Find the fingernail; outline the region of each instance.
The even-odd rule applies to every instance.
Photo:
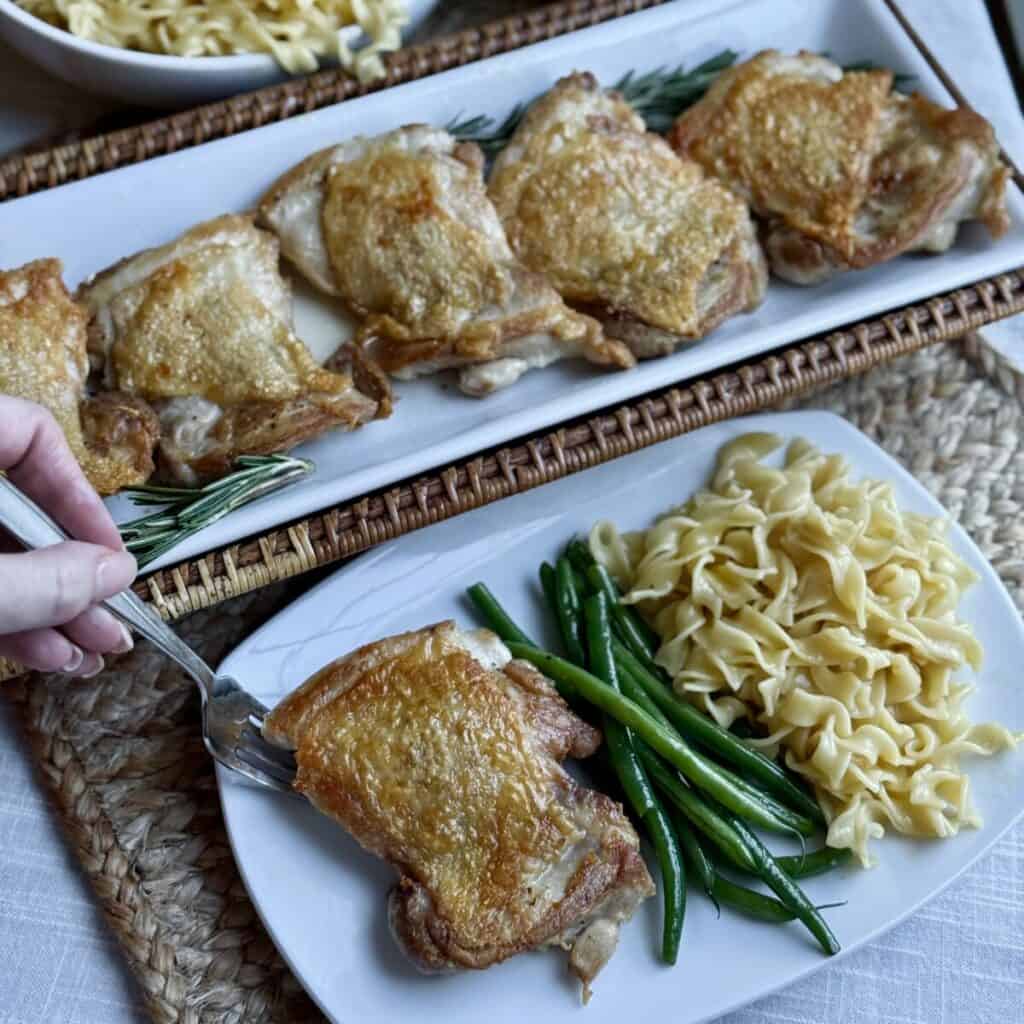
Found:
[[[124,550],[103,556],[97,564],[96,577],[97,593],[106,596],[112,595],[126,588],[134,578],[137,571],[136,561],[132,555]]]
[[[122,639],[116,646],[112,648],[112,653],[119,654],[127,653],[133,649],[134,645],[133,637],[127,627],[123,624],[119,623],[120,630]]]
[[[104,660],[101,656],[90,653],[84,660],[84,662],[76,672],[78,677],[84,679],[92,678],[104,669],[105,665]]]
[[[68,674],[75,673],[83,663],[85,655],[82,649],[76,646],[71,645],[72,654],[67,663],[62,667],[61,672]]]

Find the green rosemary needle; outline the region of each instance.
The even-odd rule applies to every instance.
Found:
[[[629,71],[615,86],[644,118],[650,131],[666,132],[680,113],[701,98],[717,75],[735,62],[738,54],[730,50],[723,51],[688,71],[681,65],[674,69],[661,68],[641,75]],[[490,161],[504,148],[532,103],[517,104],[496,128],[494,119],[485,115],[452,120],[447,126],[448,132],[462,141],[471,141],[480,146]]]
[[[242,506],[304,478],[314,471],[314,464],[307,460],[284,455],[255,456],[247,455],[238,458],[231,473],[200,488],[150,485],[127,489],[122,493],[138,506],[160,506],[159,510],[118,526],[126,548],[134,554],[141,568],[160,557],[183,540]]]
[[[481,148],[488,160],[492,160],[508,142],[530,104],[519,103],[515,106],[497,128],[493,128],[494,119],[485,115],[478,115],[461,121],[457,118],[452,120],[447,126],[447,131],[461,141],[474,142]]]
[[[649,131],[663,134],[668,132],[680,114],[704,96],[710,86],[720,73],[734,64],[739,54],[727,49],[688,71],[681,65],[674,69],[662,68],[638,76],[631,70],[614,86],[643,118]]]

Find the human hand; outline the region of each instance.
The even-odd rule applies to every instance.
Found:
[[[30,668],[89,677],[102,670],[104,652],[122,653],[133,647],[129,630],[96,603],[121,591],[131,583],[138,569],[134,557],[124,550],[118,530],[102,502],[85,477],[58,424],[47,410],[30,402],[0,395],[0,470],[6,470],[9,480],[53,517],[75,540],[30,552],[0,554],[0,654]],[[3,550],[17,550],[12,544]]]

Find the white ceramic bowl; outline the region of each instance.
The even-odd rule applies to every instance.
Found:
[[[289,77],[271,56],[262,54],[193,58],[148,54],[90,42],[54,27],[26,12],[11,0],[0,0],[0,38],[25,57],[70,84],[91,92],[136,105],[181,109],[274,84]],[[411,22],[407,32],[415,28],[436,5],[436,0],[408,0]],[[357,27],[349,30],[353,39],[359,35]]]

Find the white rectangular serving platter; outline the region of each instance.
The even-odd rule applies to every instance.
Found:
[[[424,978],[405,960],[386,931],[386,893],[396,877],[392,868],[359,848],[343,829],[298,800],[246,786],[222,769],[217,773],[228,832],[244,881],[271,936],[305,987],[334,1022],[376,1024],[415,1020],[421,1024],[553,1024],[576,1020],[590,1024],[622,1024],[636,1020],[691,1024],[716,1017],[829,964],[800,925],[769,926],[724,910],[720,921],[694,885],[690,891],[679,963],[670,970],[656,959],[661,923],[660,898],[649,900],[623,932],[618,951],[595,983],[593,1000],[583,1012],[560,950],[518,956],[488,971]],[[452,617],[464,625],[480,624],[464,595],[467,587],[482,579],[527,633],[546,646],[560,648],[552,622],[544,614],[536,567],[604,517],[626,530],[642,528],[705,485],[720,447],[745,431],[765,431],[809,439],[823,450],[847,456],[853,476],[889,481],[902,509],[942,517],[943,509],[909,473],[849,423],[827,412],[768,413],[718,424],[428,528],[368,552],[293,603],[240,645],[221,666],[270,706],[325,664],[367,642]],[[984,826],[944,841],[917,841],[889,835],[872,846],[879,863],[873,870],[848,868],[802,883],[815,903],[847,902],[825,914],[847,954],[911,913],[980,857],[1024,810],[1024,749],[990,758],[963,759]],[[1013,730],[1024,730],[1024,687],[1020,687],[1024,624],[994,570],[960,527],[953,525],[949,541],[980,578],[961,601],[959,616],[975,630],[984,650],[984,667],[975,677],[966,669],[956,677],[976,683],[965,709],[975,721],[997,720]],[[795,852],[794,844],[771,840],[773,850]]]
[[[840,62],[866,60],[915,76],[919,90],[948,105],[951,100],[881,0],[682,0],[292,119],[0,204],[0,267],[9,268],[46,255],[62,258],[69,286],[139,249],[165,243],[196,223],[229,211],[248,210],[277,176],[312,151],[357,134],[374,134],[414,121],[444,125],[460,115],[487,114],[501,118],[518,102],[532,99],[573,69],[589,69],[610,86],[628,71],[697,63],[728,47],[746,57],[766,47],[827,52]],[[772,281],[765,303],[755,313],[734,318],[703,340],[627,372],[605,373],[582,364],[566,363],[525,376],[516,386],[482,400],[462,396],[448,376],[399,385],[395,415],[352,434],[332,434],[298,449],[317,463],[316,475],[297,486],[238,511],[180,545],[155,566],[175,562],[564,420],[718,368],[809,336],[1024,264],[1024,205],[1015,187],[1010,198],[1013,227],[995,244],[976,225],[962,232],[953,250],[941,257],[905,257],[868,271],[847,274],[820,288],[802,289]],[[297,287],[297,333],[323,358],[352,330],[335,307]],[[125,499],[110,504],[120,522],[139,514]]]

